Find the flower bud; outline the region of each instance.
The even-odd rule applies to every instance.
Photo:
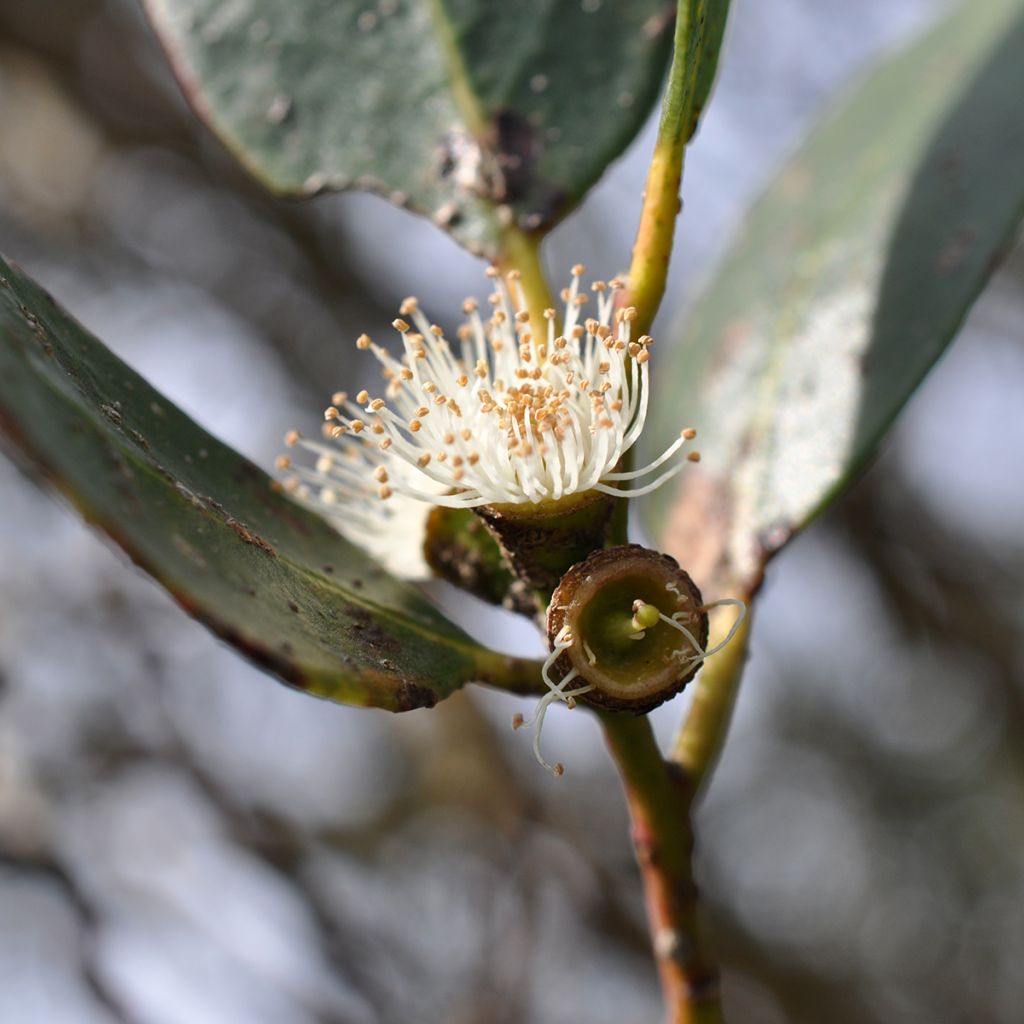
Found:
[[[548,610],[547,631],[554,659],[549,675],[562,679],[571,678],[574,688],[589,687],[578,699],[606,709],[646,712],[678,693],[696,672],[705,657],[709,630],[707,613],[699,589],[672,557],[633,544],[597,551],[568,570],[555,590]]]

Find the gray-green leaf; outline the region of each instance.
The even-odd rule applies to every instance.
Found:
[[[285,498],[262,471],[206,433],[110,352],[21,271],[0,259],[0,435],[20,461],[42,474],[164,586],[185,609],[249,657],[298,688],[340,702],[402,710],[433,704],[472,679],[527,691],[538,684],[537,665],[486,651],[445,618],[413,588],[395,579],[316,516]]]
[[[567,213],[636,134],[656,99],[670,51],[675,3],[657,0],[618,3],[583,0],[518,0],[514,3],[456,0],[144,0],[192,106],[254,175],[275,191],[306,196],[325,188],[361,188],[375,191],[431,217],[470,249],[493,256],[503,223],[514,222],[527,231],[542,232]]]
[[[655,495],[643,512],[649,529],[712,593],[756,587],[767,559],[838,494],[869,458],[905,402],[952,338],[1017,230],[1024,207],[1024,5],[1020,0],[970,0],[911,48],[880,65],[815,132],[757,203],[656,376],[656,413],[646,440],[653,452],[684,424],[699,427],[704,460],[684,473],[678,492]]]

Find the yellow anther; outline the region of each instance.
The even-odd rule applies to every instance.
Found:
[[[661,613],[656,606],[637,599],[633,604],[633,616],[631,620],[631,625],[635,631],[644,631],[656,625],[660,620]]]

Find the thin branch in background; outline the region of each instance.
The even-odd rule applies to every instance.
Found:
[[[58,888],[76,916],[80,925],[80,958],[82,979],[91,994],[116,1024],[136,1024],[119,999],[105,982],[95,963],[95,934],[100,922],[95,910],[73,875],[54,859],[48,856],[28,857],[0,849],[0,868],[6,868],[27,880],[44,879]]]

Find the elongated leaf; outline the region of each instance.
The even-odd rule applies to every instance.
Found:
[[[730,0],[686,0],[687,15],[693,27],[687,34],[690,54],[689,61],[692,78],[692,99],[686,104],[690,107],[688,136],[692,137],[698,125],[702,112],[708,101],[717,71],[718,61],[729,12]]]
[[[173,594],[181,605],[223,638],[294,686],[334,700],[398,710],[430,705],[472,679],[528,689],[536,679],[534,665],[487,652],[439,614],[417,591],[393,578],[316,517],[276,491],[267,475],[202,430],[91,336],[20,270],[0,260],[0,434],[24,461],[41,472]]]
[[[434,218],[466,246],[492,255],[503,217],[510,217],[527,231],[543,231],[569,210],[638,131],[656,98],[669,54],[675,3],[657,0],[616,3],[594,0],[520,0],[514,4],[480,0],[222,0],[144,0],[192,105],[252,172],[272,190],[305,196],[326,188],[365,187]]]
[[[684,473],[678,493],[658,495],[644,507],[647,527],[712,592],[757,586],[765,561],[838,494],[870,456],[915,387],[947,346],[1013,237],[1024,208],[1024,1],[971,0],[910,49],[880,66],[813,135],[759,200],[707,289],[689,314],[681,337],[657,375],[656,418],[647,439],[653,451],[679,427],[680,412],[701,430],[704,460]]]

